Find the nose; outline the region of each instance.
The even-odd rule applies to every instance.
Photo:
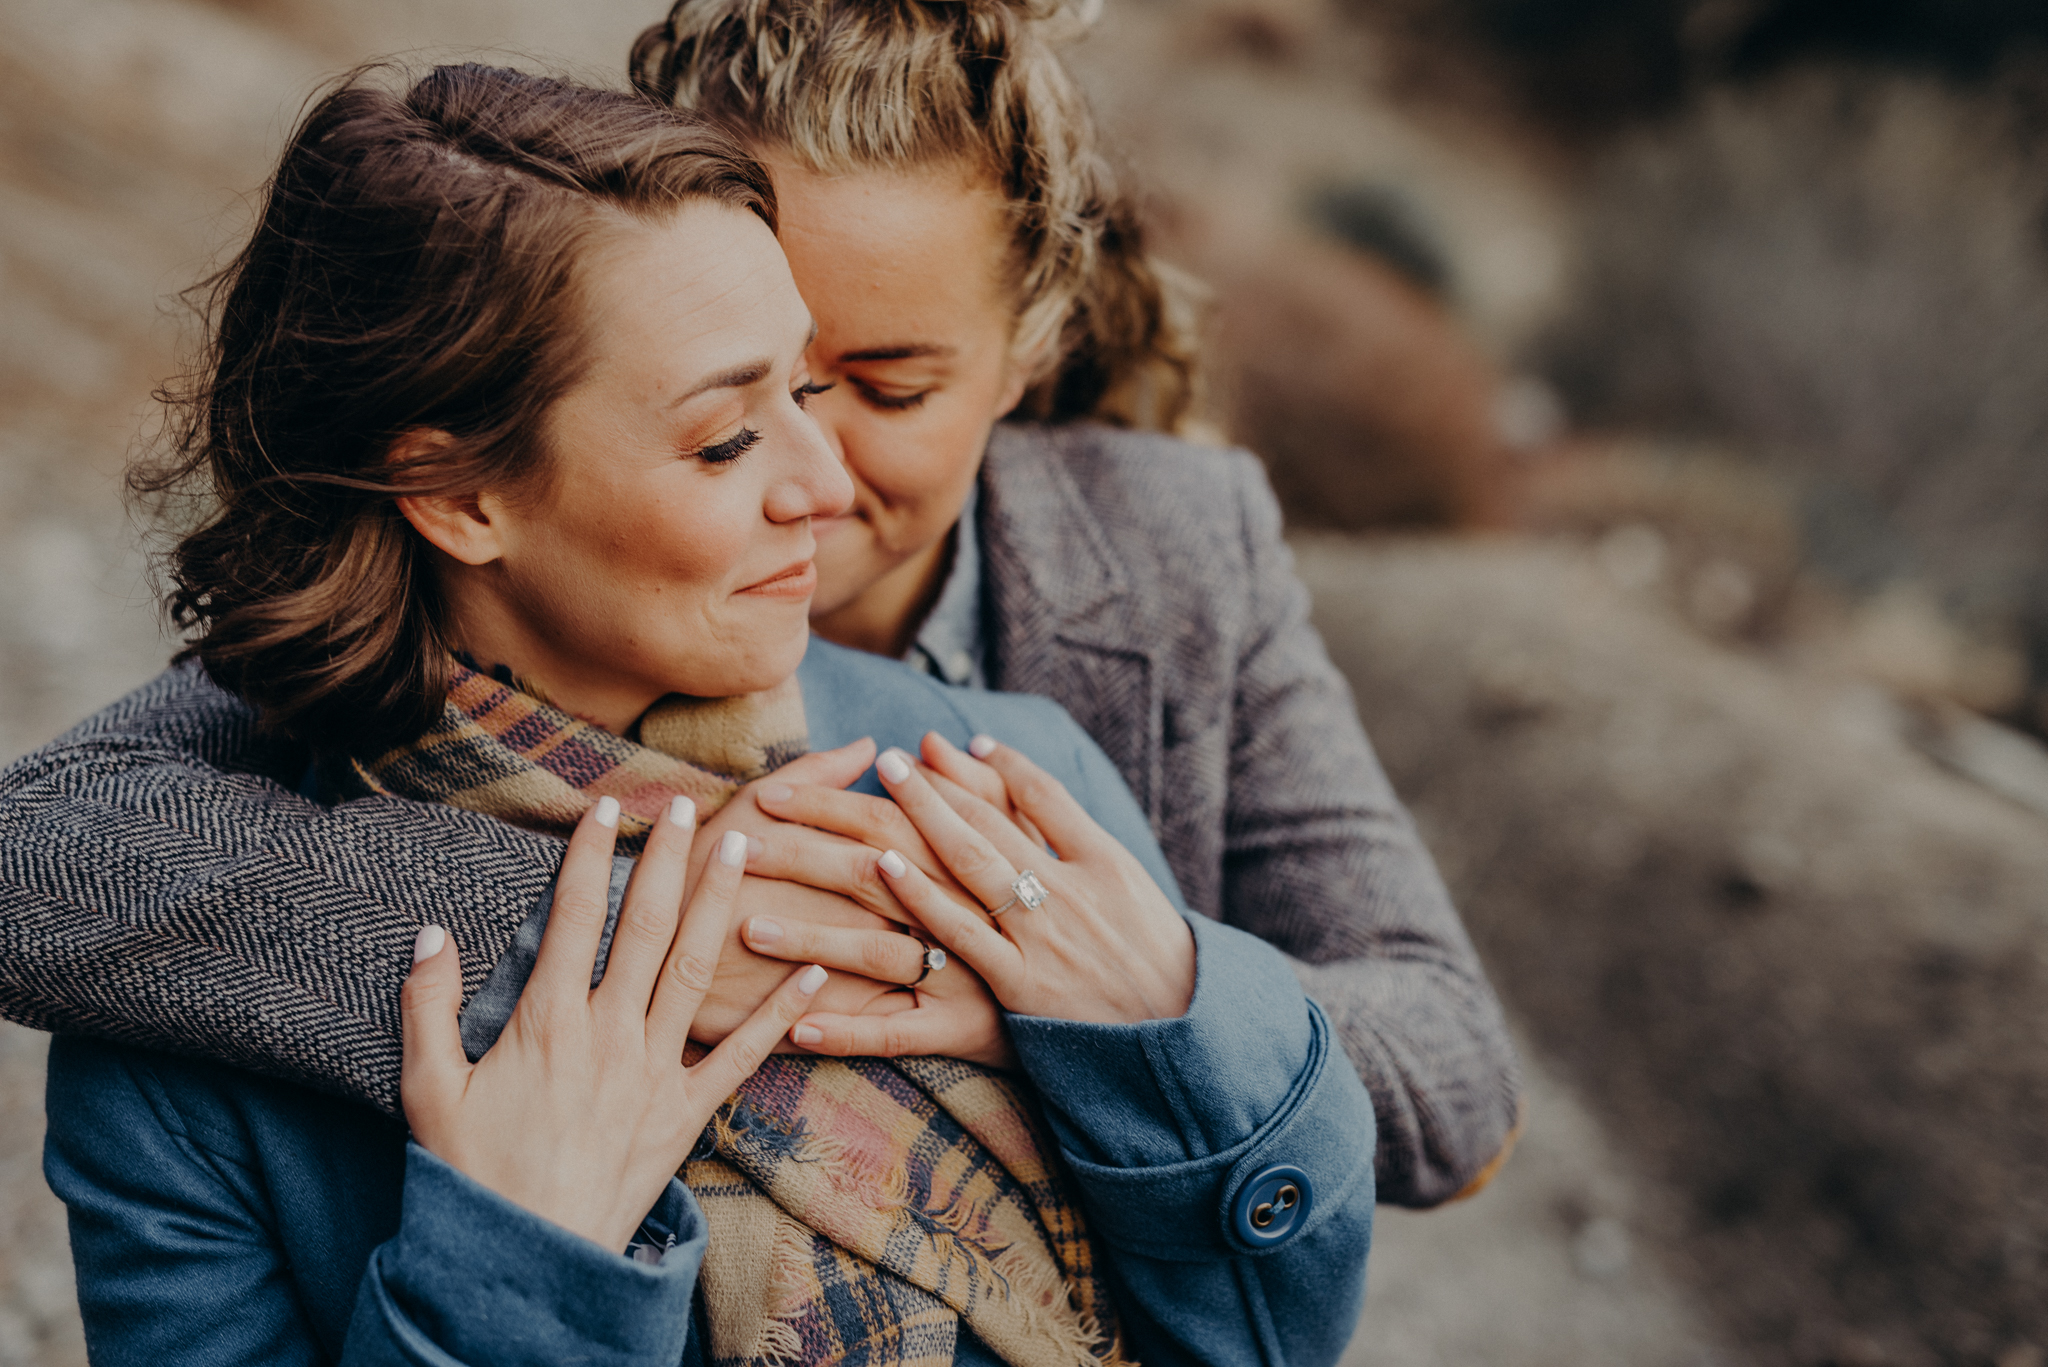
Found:
[[[847,510],[854,500],[854,486],[841,460],[813,417],[792,404],[789,410],[785,468],[771,484],[764,509],[771,522],[792,522],[811,517],[832,516]]]

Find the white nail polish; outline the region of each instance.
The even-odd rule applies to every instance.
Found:
[[[609,829],[617,826],[620,814],[620,805],[617,799],[608,795],[600,798],[595,806],[594,819],[602,827]]]
[[[881,855],[878,862],[883,870],[892,877],[901,879],[907,872],[907,863],[899,853],[890,849]]]
[[[901,753],[893,749],[884,753],[877,762],[877,767],[883,778],[892,783],[901,783],[909,777],[910,771],[909,763]]]
[[[795,1044],[806,1047],[815,1045],[821,1042],[823,1038],[823,1031],[815,1026],[806,1024],[795,1026],[791,1033],[792,1040]]]
[[[438,954],[446,944],[447,936],[445,929],[436,925],[422,927],[416,938],[412,961],[417,964]]]
[[[969,754],[978,759],[986,758],[997,747],[997,742],[991,737],[985,734],[978,734],[970,739],[967,747]]]
[[[669,819],[673,825],[686,828],[693,826],[696,816],[696,804],[686,795],[677,795],[672,798],[669,810]]]
[[[721,839],[718,854],[721,863],[729,867],[742,867],[746,861],[748,849],[748,838],[744,832],[735,830],[726,832]]]
[[[814,964],[804,970],[798,979],[797,986],[799,992],[806,996],[815,995],[828,978],[827,970],[821,966]]]

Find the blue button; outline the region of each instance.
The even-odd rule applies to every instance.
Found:
[[[1278,1165],[1266,1168],[1249,1179],[1241,1189],[1233,1204],[1232,1224],[1238,1239],[1253,1246],[1270,1247],[1285,1241],[1306,1222],[1313,1204],[1313,1190],[1306,1172],[1294,1166]]]

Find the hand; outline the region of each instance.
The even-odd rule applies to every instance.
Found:
[[[927,941],[897,929],[844,928],[755,916],[741,922],[746,943],[759,953],[793,961],[816,962],[870,980],[903,984],[890,1000],[876,999],[866,1010],[846,1012],[821,998],[789,1034],[792,1042],[809,1052],[840,1057],[940,1055],[1002,1068],[1015,1067],[1015,1054],[1003,1029],[1000,1006],[980,976],[954,958],[927,970]]]
[[[1012,1012],[1076,1021],[1126,1023],[1184,1015],[1193,994],[1196,964],[1192,931],[1136,859],[1105,833],[1060,784],[1019,753],[977,736],[974,759],[931,732],[921,746],[928,769],[899,751],[886,752],[876,764],[878,775],[903,811],[980,907],[965,907],[894,850],[877,861],[901,900],[938,940],[980,973],[1002,1004]],[[1045,834],[1057,859],[1050,859],[1018,826],[968,788],[987,786],[979,765],[999,775],[1015,808]],[[1013,898],[1012,883],[1028,867],[1051,894],[1036,910],[1014,903],[997,919],[979,908],[1001,908]]]
[[[718,1107],[754,1070],[824,983],[827,971],[815,965],[794,974],[698,1065],[685,1067],[682,1054],[727,934],[748,851],[743,833],[728,834],[680,913],[695,819],[688,798],[677,798],[650,837],[626,894],[603,981],[594,991],[589,985],[608,908],[608,885],[619,807],[609,796],[593,806],[572,835],[534,971],[500,1039],[474,1066],[466,1060],[456,1020],[463,992],[457,952],[440,926],[422,929],[402,998],[402,1105],[417,1142],[450,1165],[544,1219],[616,1251],[624,1249]]]
[[[750,874],[740,886],[732,931],[721,951],[712,986],[691,1027],[691,1039],[715,1046],[749,1017],[787,977],[789,964],[753,952],[741,939],[738,925],[762,915],[790,925],[809,923],[881,931],[910,919],[882,878],[872,873],[873,851],[842,837],[789,825],[761,812],[755,801],[760,792],[802,783],[835,793],[865,772],[875,754],[872,742],[863,740],[837,750],[807,754],[742,790],[699,830],[691,855],[691,879],[699,876],[728,832],[741,831],[751,846]],[[854,972],[836,973],[813,1005],[836,1014],[859,1015],[909,1009],[913,1004],[892,981],[877,981]],[[783,880],[789,867],[843,872],[850,859],[868,866],[868,878],[857,883],[841,878],[827,892]],[[780,862],[764,870],[761,853],[775,848]],[[777,1051],[795,1050],[785,1037]],[[884,799],[862,799],[893,808]]]

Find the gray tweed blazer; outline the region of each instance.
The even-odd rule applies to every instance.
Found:
[[[1456,1195],[1502,1153],[1518,1117],[1519,1076],[1500,1008],[1431,859],[1385,777],[1358,719],[1351,695],[1308,619],[1308,598],[1281,537],[1281,516],[1260,464],[1251,455],[1090,425],[1050,428],[1005,424],[996,430],[983,471],[979,527],[990,684],[1058,700],[1116,763],[1150,820],[1191,907],[1259,936],[1291,956],[1305,988],[1333,1020],[1377,1108],[1379,1199],[1422,1207]]]
[[[994,685],[1055,698],[1099,741],[1144,807],[1192,907],[1263,937],[1291,956],[1307,990],[1333,1019],[1377,1109],[1380,1199],[1421,1206],[1453,1196],[1501,1152],[1517,1113],[1515,1065],[1498,1006],[1429,858],[1385,780],[1308,617],[1261,468],[1248,456],[1097,428],[1003,427],[992,441],[983,479],[984,615]],[[337,935],[350,926],[404,926],[429,913],[469,945],[520,921],[551,878],[561,843],[454,808],[381,800],[322,807],[293,792],[307,755],[258,734],[250,710],[187,667],[167,674],[0,774],[0,1012],[29,1025],[178,1049],[364,1097],[383,1094],[391,1078],[336,1074],[384,1058],[393,1003],[365,982],[361,1001],[337,1003],[296,989],[291,957],[323,953],[303,935],[309,909]],[[267,988],[229,1001],[207,990],[225,953],[267,965]],[[491,967],[478,956],[464,965],[473,992]],[[373,947],[397,964],[404,944]]]

